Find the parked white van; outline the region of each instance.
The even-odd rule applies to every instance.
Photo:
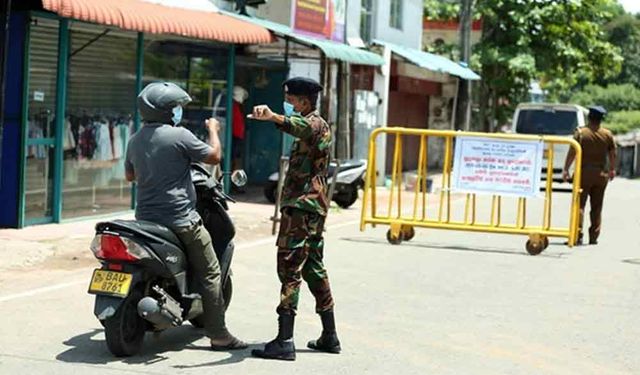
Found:
[[[518,105],[513,118],[512,131],[518,134],[549,135],[572,137],[576,129],[587,125],[588,109],[579,105],[569,104],[535,103],[524,103]],[[566,157],[569,150],[569,145],[554,145],[553,176],[553,181],[562,182],[562,171]],[[545,145],[543,169],[542,179],[546,179],[547,167],[547,145]]]

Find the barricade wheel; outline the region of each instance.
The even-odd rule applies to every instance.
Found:
[[[403,226],[401,231],[402,235],[402,239],[405,241],[411,241],[415,236],[415,230],[413,226]]]
[[[393,236],[391,229],[390,228],[387,232],[386,236],[389,243],[393,245],[397,245],[401,244],[402,240],[403,240],[401,232],[399,236]]]
[[[549,240],[548,237],[544,237],[543,239],[544,243],[544,249],[548,248],[549,244]]]
[[[526,245],[526,249],[529,254],[535,256],[535,255],[539,255],[545,248],[545,242],[544,238],[539,240],[527,240]],[[548,239],[546,242],[547,242],[548,245]]]

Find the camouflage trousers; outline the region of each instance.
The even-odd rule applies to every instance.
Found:
[[[293,208],[283,208],[277,244],[278,248],[277,261],[277,269],[281,285],[280,303],[277,309],[278,314],[296,314],[298,304],[301,281],[305,280],[316,301],[316,312],[320,313],[326,311],[332,310],[334,305],[327,272],[323,263],[323,230],[325,217],[320,215]]]

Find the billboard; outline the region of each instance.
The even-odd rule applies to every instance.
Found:
[[[298,33],[318,38],[331,40],[342,43],[345,39],[346,0],[292,0],[292,28]]]

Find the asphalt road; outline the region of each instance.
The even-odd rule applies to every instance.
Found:
[[[306,341],[320,334],[320,322],[313,312],[313,299],[305,287],[296,324],[297,362],[288,363],[252,359],[247,351],[232,353],[210,352],[200,331],[188,325],[158,334],[147,334],[142,354],[130,359],[115,359],[107,351],[101,326],[93,316],[93,299],[86,291],[92,268],[86,265],[37,268],[5,274],[0,289],[0,374],[115,374],[119,373],[166,374],[443,374],[640,374],[640,181],[617,180],[610,186],[606,199],[603,234],[599,245],[569,249],[553,239],[550,247],[536,258],[525,254],[523,237],[429,230],[418,230],[416,238],[397,247],[386,244],[385,228],[369,229],[361,234],[353,223],[328,230],[326,259],[335,296],[338,329],[344,352],[337,356],[306,351]],[[234,296],[227,319],[232,332],[256,345],[271,339],[277,331],[275,309],[278,299],[278,284],[275,272],[275,252],[271,239],[251,244],[245,242],[237,252],[234,265]],[[565,203],[559,200],[553,207],[561,210]]]

